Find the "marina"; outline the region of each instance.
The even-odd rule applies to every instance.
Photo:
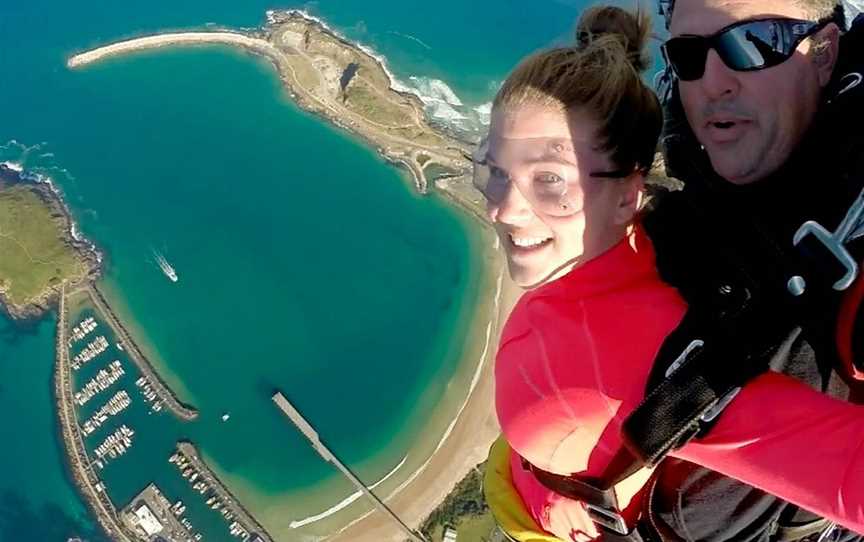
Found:
[[[177,450],[169,457],[168,462],[174,465],[194,490],[199,493],[207,506],[221,514],[231,535],[244,542],[274,542],[271,537],[220,481],[200,458],[194,446],[188,442],[182,441],[177,443]]]
[[[124,423],[116,430],[105,438],[101,444],[94,449],[94,453],[97,459],[94,463],[98,468],[102,469],[111,461],[125,454],[132,446],[132,442],[135,432]]]
[[[121,511],[120,520],[142,540],[166,540],[172,542],[198,542],[202,540],[202,535],[195,531],[190,521],[183,514],[185,507],[179,500],[172,504],[169,500],[155,484],[151,483],[130,501],[128,505]]]
[[[143,376],[137,379],[135,383],[146,403],[150,404],[151,412],[158,412],[162,410],[162,401],[153,387],[147,380],[146,377]]]
[[[85,405],[94,397],[100,393],[108,389],[122,377],[125,375],[125,371],[120,361],[115,359],[107,368],[100,369],[98,373],[83,386],[81,390],[74,393],[74,400],[79,407]]]
[[[61,435],[67,453],[71,461],[73,480],[90,506],[103,530],[116,542],[133,542],[138,540],[127,527],[120,522],[114,505],[107,493],[104,483],[97,475],[93,467],[94,463],[89,456],[79,427],[73,402],[73,387],[67,338],[67,317],[65,284],[60,292],[57,327],[55,375],[54,382],[55,396],[57,397]]]
[[[82,433],[86,436],[90,435],[99,428],[112,417],[117,415],[124,411],[131,403],[128,393],[123,389],[113,396],[95,413],[87,420],[82,425]]]
[[[88,317],[73,328],[70,334],[70,338],[67,344],[71,346],[85,338],[98,327],[98,323],[96,322],[94,317]]]
[[[79,369],[105,351],[110,344],[104,336],[100,336],[91,342],[78,354],[71,360],[71,366],[74,371],[78,371]]]

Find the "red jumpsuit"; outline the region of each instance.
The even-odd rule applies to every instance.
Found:
[[[512,482],[536,524],[563,540],[591,540],[598,535],[582,504],[551,492],[521,467],[519,455],[546,471],[597,477],[622,444],[621,423],[642,399],[654,358],[665,337],[678,325],[687,308],[676,290],[661,281],[655,268],[653,247],[639,226],[633,234],[602,255],[578,267],[560,279],[525,294],[514,309],[504,329],[496,361],[496,407],[503,434],[513,450],[511,465]],[[864,528],[864,407],[832,399],[791,378],[777,373],[765,373],[746,386],[703,440],[694,441],[672,454],[743,481],[859,532]],[[644,485],[651,473],[642,471],[615,486],[625,519],[633,523],[640,509]]]

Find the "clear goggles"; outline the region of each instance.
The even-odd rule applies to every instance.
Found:
[[[537,212],[551,216],[566,217],[580,212],[583,206],[584,188],[581,183],[584,169],[579,167],[571,142],[557,138],[496,139],[491,146],[489,138],[484,138],[472,156],[473,166],[473,183],[490,204],[500,204],[507,198],[512,184]],[[589,170],[588,178],[625,178],[632,175],[632,171],[615,171]]]

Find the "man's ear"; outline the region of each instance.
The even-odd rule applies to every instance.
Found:
[[[814,43],[813,57],[817,70],[817,75],[820,86],[824,88],[830,82],[839,53],[839,47],[840,31],[838,26],[832,22],[827,25],[815,35],[813,39]]]
[[[619,198],[615,213],[615,224],[624,225],[631,223],[634,217],[641,207],[644,193],[644,183],[645,179],[644,174],[638,173],[620,181],[621,185],[619,188]]]

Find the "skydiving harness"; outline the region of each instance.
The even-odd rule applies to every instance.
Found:
[[[682,292],[689,302],[697,298],[679,326],[665,340],[655,360],[643,402],[626,418],[622,430],[625,446],[618,451],[601,476],[594,478],[549,473],[522,460],[523,468],[532,472],[539,482],[556,493],[580,501],[606,542],[655,542],[662,539],[655,525],[650,524],[650,502],[634,528],[630,529],[622,515],[613,487],[644,467],[656,467],[667,454],[706,432],[747,382],[767,370],[771,355],[802,320],[822,318],[813,309],[825,307],[825,298],[838,300],[837,350],[853,377],[864,379],[864,330],[856,335],[857,327],[864,327],[864,280],[859,280],[859,261],[864,249],[864,183],[845,174],[846,201],[860,188],[842,219],[836,224],[807,219],[794,233],[791,248],[783,248],[771,239],[755,218],[752,222],[742,217],[723,222],[723,229],[712,228],[704,244],[726,246],[734,239],[733,257],[735,265],[724,279],[690,298],[682,287]],[[679,117],[666,120],[680,126],[667,126],[663,140],[668,155],[695,156],[701,152],[685,121],[670,78],[668,87],[659,93],[665,105],[679,108]],[[698,216],[700,226],[711,209],[701,208],[695,201],[710,201],[715,196],[699,185],[687,188],[703,197],[690,198],[654,230],[685,228]],[[774,540],[795,540],[821,532],[821,540],[836,528],[825,519],[775,534]],[[851,91],[864,89],[862,74],[852,71],[841,78],[834,100]],[[711,178],[711,168],[692,160],[686,178]],[[859,143],[845,156],[864,155]],[[864,159],[855,164],[856,173],[864,172]],[[687,254],[687,246],[676,253]],[[838,302],[842,292],[847,299]]]

